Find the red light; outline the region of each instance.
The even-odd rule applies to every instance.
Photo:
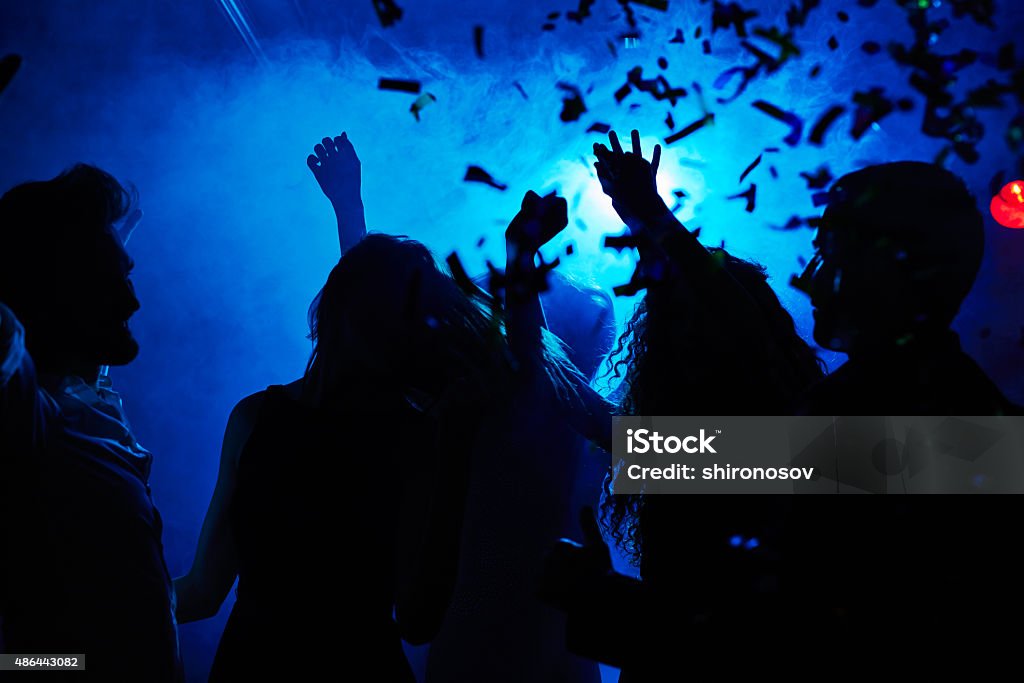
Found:
[[[1017,180],[1006,184],[992,200],[990,206],[990,210],[993,217],[999,224],[1009,228],[1024,229],[1024,180]]]

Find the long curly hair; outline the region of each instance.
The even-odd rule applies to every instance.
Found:
[[[609,359],[608,375],[623,381],[619,413],[627,415],[714,414],[785,414],[794,411],[800,393],[809,385],[824,376],[825,365],[797,332],[793,320],[768,283],[764,267],[735,257],[720,249],[710,248],[711,256],[751,297],[762,314],[766,333],[774,339],[777,355],[770,364],[752,362],[745,350],[761,341],[747,338],[749,332],[732,329],[685,289],[666,283],[650,289],[636,308]],[[601,506],[602,527],[632,564],[639,566],[643,550],[642,512],[644,503],[643,495],[616,495],[612,489],[614,470],[605,476]]]

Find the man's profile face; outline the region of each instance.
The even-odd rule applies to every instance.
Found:
[[[140,308],[130,276],[134,264],[112,227],[108,227],[89,242],[81,255],[76,255],[75,265],[63,283],[60,307],[64,309],[62,317],[67,321],[66,348],[82,362],[98,365],[123,365],[131,362],[138,355],[139,347],[128,326],[129,319]]]
[[[908,285],[906,265],[909,256],[896,244],[879,232],[845,220],[841,212],[830,209],[825,212],[815,243],[820,261],[810,281],[814,321],[814,339],[822,347],[847,353],[858,347],[885,345],[896,341],[912,327],[914,315],[921,308]]]

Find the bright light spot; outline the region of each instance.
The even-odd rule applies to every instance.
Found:
[[[1002,226],[1015,229],[1024,229],[1024,181],[1018,180],[1006,184],[997,195],[992,198],[990,205],[990,212],[994,219]]]

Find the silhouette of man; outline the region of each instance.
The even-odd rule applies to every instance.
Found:
[[[849,354],[849,361],[813,388],[807,397],[806,413],[829,415],[995,415],[1020,413],[960,347],[957,335],[949,328],[978,273],[984,248],[983,220],[972,196],[958,177],[937,165],[920,162],[899,162],[872,166],[843,176],[832,187],[816,240],[818,254],[807,269],[815,318],[814,337],[821,346]]]
[[[0,569],[0,609],[7,652],[83,654],[93,678],[108,681],[179,681],[182,671],[172,610],[173,592],[161,545],[162,524],[148,484],[152,455],[135,440],[116,393],[99,381],[99,366],[128,364],[139,350],[127,323],[139,306],[129,275],[133,264],[114,225],[136,223],[141,213],[132,211],[133,197],[113,177],[98,168],[79,164],[50,181],[21,184],[0,197],[0,411],[0,538],[4,539]]]

